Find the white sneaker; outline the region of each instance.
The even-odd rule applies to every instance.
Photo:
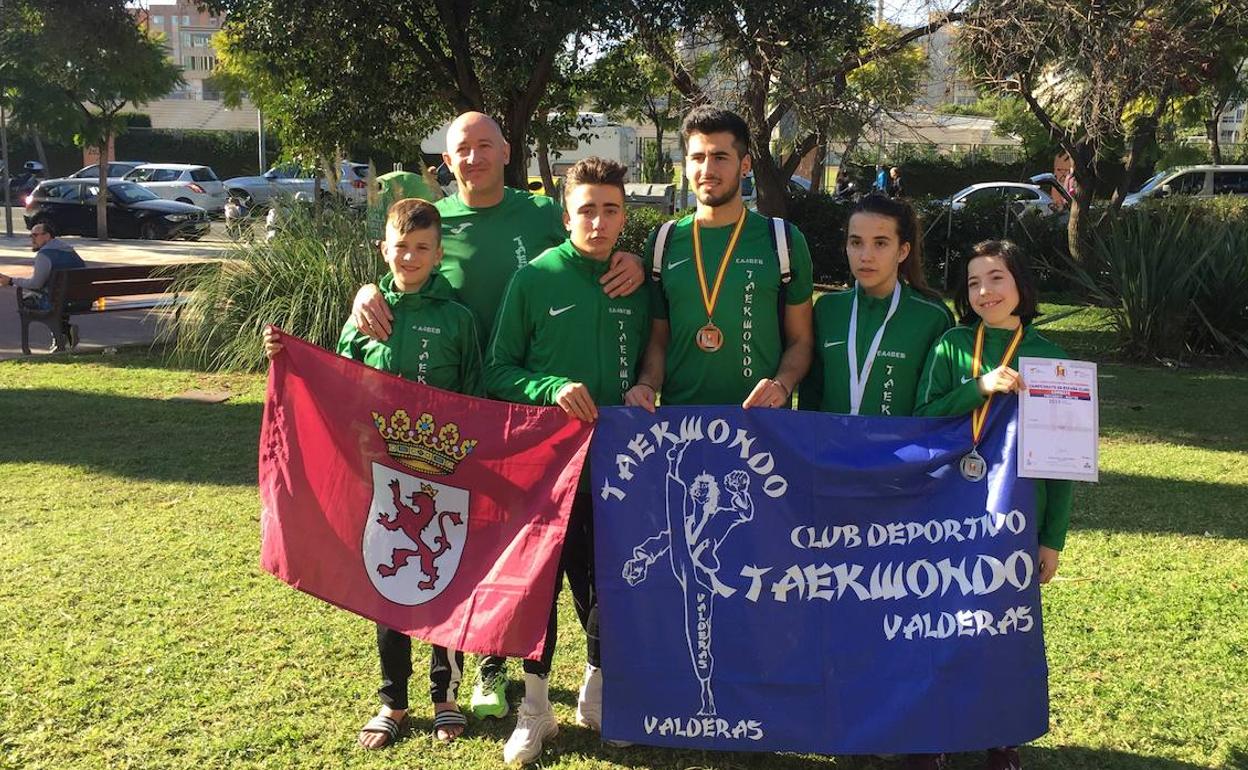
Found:
[[[602,712],[602,673],[600,668],[587,666],[583,683],[579,691],[576,718],[577,724],[587,727],[597,732],[601,732]]]
[[[526,764],[535,760],[540,756],[544,741],[554,737],[559,730],[552,707],[533,708],[526,697],[517,709],[517,723],[512,733],[503,747],[503,757],[505,762]]]

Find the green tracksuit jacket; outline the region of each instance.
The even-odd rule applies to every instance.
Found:
[[[886,328],[867,380],[859,414],[907,416],[913,414],[919,382],[928,353],[936,342],[953,324],[953,316],[945,305],[918,292],[903,282],[897,309]],[[879,300],[856,288],[849,291],[823,295],[814,305],[815,346],[811,370],[799,388],[799,409],[849,414],[851,410],[848,352],[848,333],[855,292],[858,296],[857,361],[859,369],[865,366],[867,352],[889,309],[892,293]]]
[[[377,369],[446,390],[473,395],[483,395],[481,378],[482,364],[474,313],[456,300],[454,291],[445,277],[435,270],[420,291],[405,293],[394,290],[392,274],[385,276],[380,283],[380,288],[394,315],[391,336],[384,342],[364,336],[349,320],[345,325],[338,344],[337,353]]]
[[[944,334],[929,354],[919,388],[919,406],[915,413],[920,416],[952,416],[968,414],[983,404],[985,399],[979,392],[976,379],[1001,365],[1001,359],[1013,335],[1013,330],[986,329],[981,371],[971,374],[976,327],[958,326]],[[1063,548],[1069,524],[1073,493],[1073,482],[1061,480],[1038,480],[1036,508],[1039,544],[1058,550]],[[1018,357],[1069,358],[1064,350],[1028,325],[1014,358],[1007,365],[1018,369]]]
[[[549,249],[515,273],[502,299],[492,338],[486,350],[484,379],[487,394],[505,401],[551,406],[558,391],[569,382],[583,382],[598,406],[622,405],[624,394],[634,383],[650,329],[649,295],[641,290],[626,297],[608,298],[598,281],[608,268],[608,263],[583,257],[567,239],[562,245]]]

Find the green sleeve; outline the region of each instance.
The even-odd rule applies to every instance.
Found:
[[[824,379],[822,355],[819,346],[819,314],[817,308],[813,318],[816,348],[813,352],[810,369],[798,387],[798,410],[821,411],[822,407]]]
[[[929,353],[920,379],[915,416],[954,416],[968,414],[983,404],[984,398],[979,392],[977,383],[973,379],[965,383],[961,383],[959,373],[955,370],[956,352],[947,338],[942,337]]]
[[[370,339],[360,332],[352,322],[348,320],[344,325],[335,351],[340,355],[359,362],[364,362],[363,348]]]
[[[791,305],[798,305],[810,300],[813,295],[813,266],[808,244],[804,236],[796,226],[790,226],[789,231],[791,237],[790,246],[790,266],[792,277],[785,292],[786,304]]]
[[[493,334],[486,356],[483,377],[486,395],[507,401],[540,405],[552,405],[559,389],[569,382],[568,378],[532,372],[523,367],[533,331],[533,323],[527,311],[525,270],[521,269],[513,275],[500,306]]]
[[[1058,551],[1063,549],[1066,536],[1068,530],[1073,499],[1074,482],[1066,480],[1044,480],[1038,483],[1045,484],[1045,508],[1042,530],[1038,533],[1040,544]]]
[[[478,396],[485,396],[482,380],[482,359],[475,318],[468,312],[468,320],[462,327],[461,338],[459,342],[461,360],[460,362],[461,392],[467,395]]]

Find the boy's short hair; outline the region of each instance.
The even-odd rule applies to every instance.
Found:
[[[625,195],[624,181],[627,175],[627,168],[616,161],[595,156],[591,156],[578,161],[565,172],[564,197],[570,194],[573,187],[580,185],[602,185],[613,186],[620,190],[621,194]]]
[[[735,139],[733,143],[740,157],[750,154],[750,139],[748,126],[744,119],[736,113],[725,109],[708,105],[702,105],[691,110],[684,118],[681,128],[682,137],[687,141],[692,134],[697,133],[705,135],[723,132],[731,133]]]
[[[397,231],[400,236],[416,230],[432,228],[437,232],[439,243],[441,235],[441,218],[440,214],[434,205],[428,201],[418,198],[404,198],[392,204],[388,210],[385,224],[386,228],[392,228]]]

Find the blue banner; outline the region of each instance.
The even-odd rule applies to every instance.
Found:
[[[979,450],[987,465],[987,477],[975,482],[964,477],[961,460],[972,450],[969,419],[871,418],[737,407],[667,407],[652,415],[638,409],[602,408],[591,451],[595,502],[596,578],[599,593],[604,682],[604,737],[653,745],[725,750],[792,751],[833,754],[954,752],[1025,743],[1047,732],[1047,675],[1040,614],[1034,481],[1017,478],[1015,399],[996,399]]]

